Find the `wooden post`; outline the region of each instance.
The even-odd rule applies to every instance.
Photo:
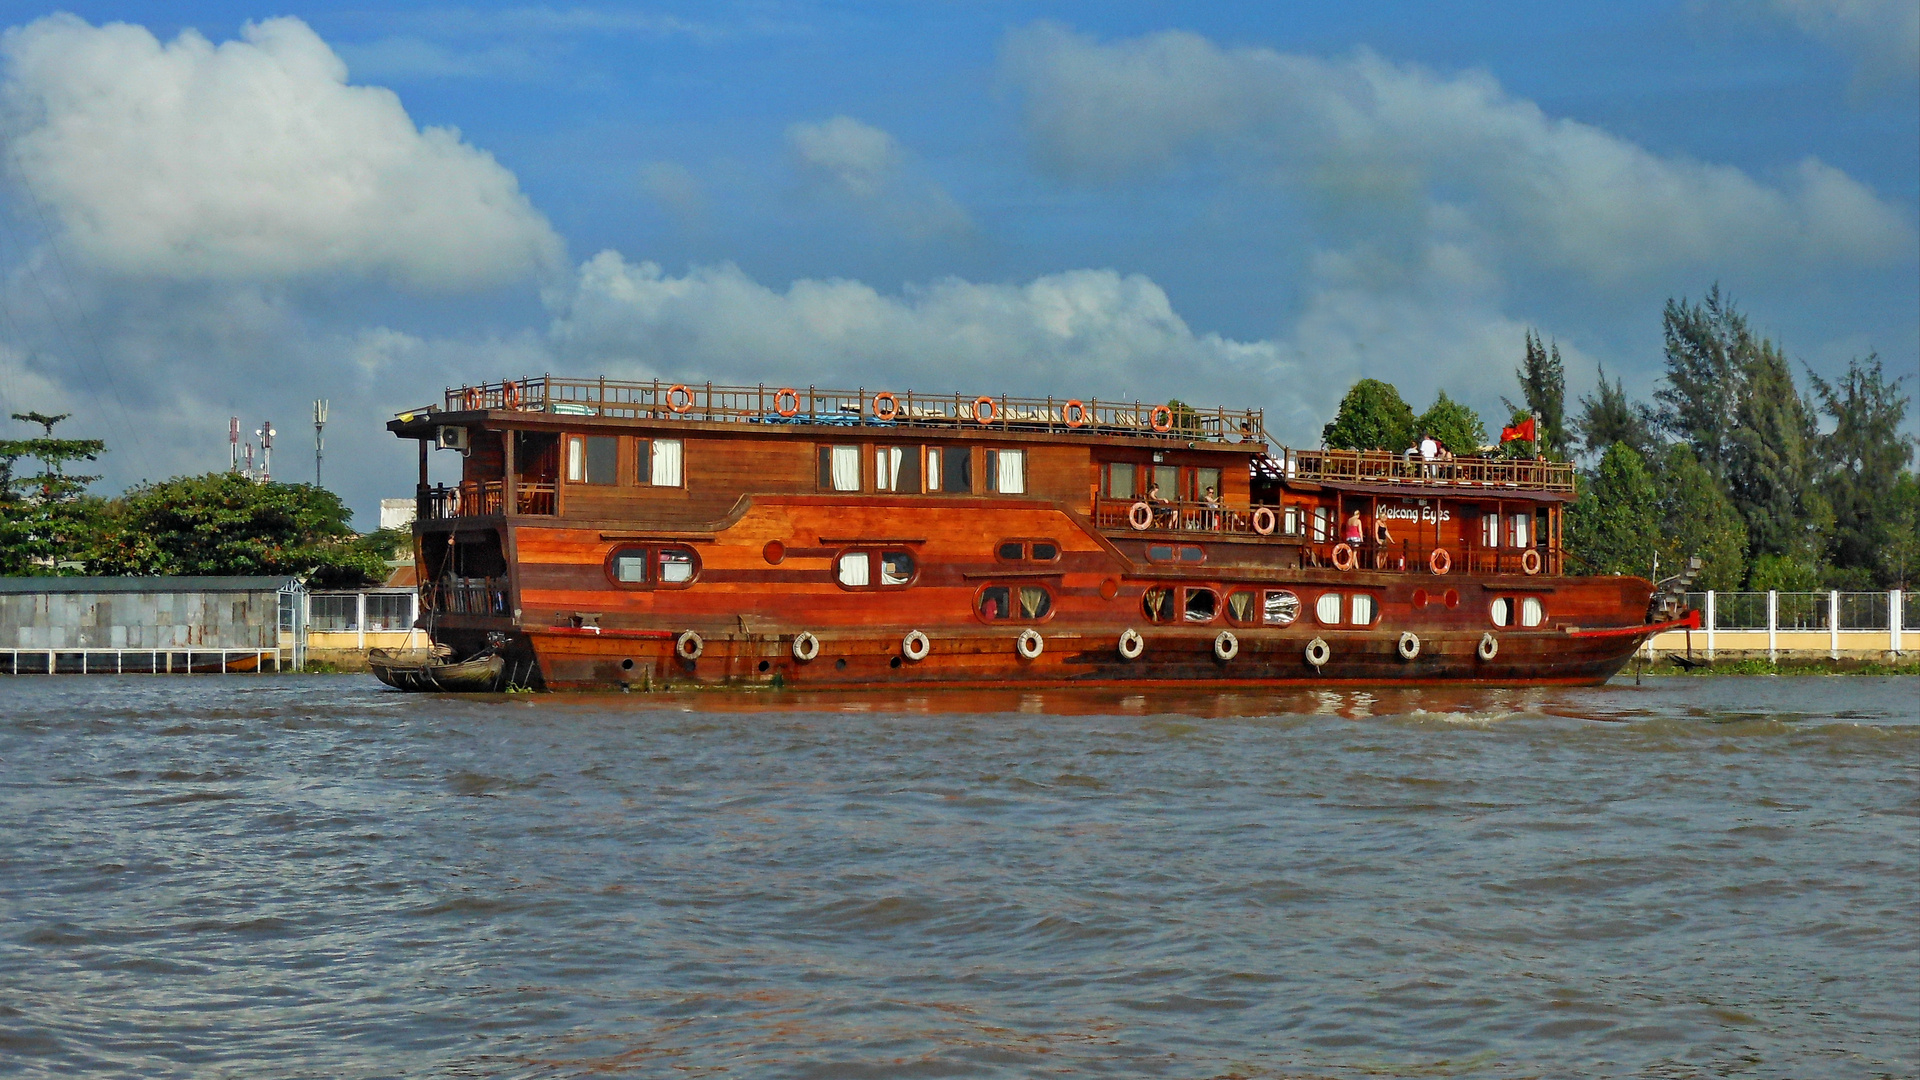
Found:
[[[513,429],[502,430],[504,473],[501,486],[502,496],[502,515],[512,515],[517,513],[516,433]]]

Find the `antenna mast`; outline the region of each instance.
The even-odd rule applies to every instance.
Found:
[[[240,424],[238,416],[230,417],[229,437],[230,445],[230,457],[229,472],[239,471],[240,459]]]
[[[328,417],[328,400],[318,398],[314,403],[315,451],[315,487],[322,486],[322,469],[324,446],[323,429]]]
[[[263,421],[263,427],[254,433],[260,438],[261,452],[261,469],[257,478],[259,482],[266,483],[271,481],[270,465],[270,455],[273,437],[276,433],[272,426],[270,421]]]

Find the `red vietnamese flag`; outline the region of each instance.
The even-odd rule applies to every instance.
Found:
[[[1522,423],[1515,426],[1503,427],[1501,435],[1501,443],[1518,440],[1537,442],[1535,418],[1530,416]]]

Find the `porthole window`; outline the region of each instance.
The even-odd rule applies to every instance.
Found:
[[[844,588],[858,590],[877,588],[903,588],[913,583],[917,563],[910,552],[898,550],[850,550],[839,553],[834,562],[836,582]]]
[[[1205,549],[1197,545],[1150,544],[1145,551],[1149,562],[1166,563],[1176,562],[1196,565],[1206,561]]]
[[[1025,545],[1019,541],[1008,541],[1002,543],[998,549],[998,557],[1005,561],[1022,561],[1025,556]]]
[[[1508,626],[1512,621],[1512,600],[1503,597],[1492,600],[1490,612],[1493,625],[1503,627]]]
[[[1049,539],[1024,540],[1020,539],[1008,539],[1000,542],[996,549],[996,555],[1002,561],[1014,562],[1023,561],[1050,562],[1059,559],[1060,550],[1057,542]]]
[[[1041,621],[1051,613],[1052,598],[1049,590],[1042,586],[1026,584],[1017,585],[989,584],[981,588],[976,598],[975,610],[978,616],[989,622],[1016,621]]]
[[[1054,541],[1037,540],[1030,543],[1029,550],[1029,558],[1034,561],[1052,561],[1058,559],[1060,552],[1058,545]]]
[[[1239,625],[1257,624],[1260,620],[1259,595],[1254,590],[1234,590],[1228,594],[1226,601],[1228,620]]]
[[[1374,599],[1371,594],[1359,593],[1352,595],[1350,602],[1350,617],[1349,622],[1354,625],[1363,626],[1371,625],[1374,620],[1375,608]]]
[[[611,552],[606,563],[607,574],[616,585],[626,588],[679,588],[689,586],[697,580],[700,568],[699,556],[692,548],[678,545],[622,546]]]
[[[1520,610],[1520,622],[1523,627],[1536,627],[1544,623],[1544,610],[1541,601],[1536,597],[1529,596],[1522,599]]]
[[[1338,625],[1342,619],[1343,597],[1341,593],[1324,593],[1317,598],[1315,611],[1316,619],[1324,625]]]
[[[1147,546],[1146,556],[1149,562],[1172,562],[1175,558],[1175,550],[1172,545],[1155,544]]]
[[[1218,616],[1219,602],[1218,594],[1212,588],[1196,587],[1188,587],[1184,590],[1183,621],[1190,623],[1207,623],[1212,621]]]
[[[1142,612],[1149,621],[1157,623],[1165,623],[1173,621],[1173,589],[1163,586],[1153,586],[1144,591],[1142,601]]]
[[[1292,624],[1299,614],[1300,603],[1296,594],[1288,590],[1268,590],[1264,593],[1262,609],[1262,621],[1267,625],[1284,626]]]

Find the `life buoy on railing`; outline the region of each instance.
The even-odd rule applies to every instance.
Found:
[[[681,659],[689,661],[697,660],[703,653],[704,649],[703,639],[696,631],[688,630],[681,633],[676,639],[675,648],[676,653]]]
[[[507,381],[502,383],[502,405],[504,409],[514,410],[519,408],[521,403],[521,397],[518,385],[512,381]]]
[[[1345,542],[1334,545],[1331,554],[1332,562],[1335,568],[1342,571],[1351,571],[1357,564],[1357,554],[1353,548]]]
[[[1174,415],[1169,405],[1156,405],[1149,413],[1149,426],[1154,432],[1163,433],[1170,431],[1173,425]]]
[[[773,399],[774,410],[779,416],[790,418],[798,412],[800,405],[800,397],[795,389],[788,387],[777,390]]]
[[[1418,635],[1410,631],[1400,633],[1397,645],[1397,653],[1403,660],[1410,661],[1414,660],[1420,653],[1421,645]]]
[[[1542,559],[1537,549],[1527,549],[1521,557],[1521,568],[1526,575],[1537,575],[1542,567]]]
[[[803,631],[794,637],[791,648],[792,653],[796,660],[804,662],[811,661],[819,655],[820,649],[820,643],[816,636],[811,633]]]
[[[1079,399],[1069,399],[1062,408],[1062,417],[1066,426],[1071,429],[1076,429],[1087,423],[1086,407]]]
[[[1236,635],[1227,630],[1222,630],[1216,637],[1213,644],[1214,655],[1223,662],[1232,660],[1236,657],[1239,650],[1239,645]]]
[[[1251,517],[1251,526],[1258,535],[1271,535],[1275,530],[1277,523],[1276,515],[1272,509],[1265,506],[1254,508]]]
[[[907,632],[902,641],[902,654],[908,661],[918,661],[923,659],[930,653],[930,640],[926,634],[917,630]]]
[[[1144,638],[1134,628],[1128,628],[1123,631],[1118,640],[1117,647],[1118,653],[1122,658],[1130,661],[1138,658],[1144,652]]]
[[[1130,506],[1128,514],[1128,524],[1136,531],[1145,531],[1153,525],[1153,507],[1145,501],[1136,501]]]
[[[1030,628],[1022,631],[1016,640],[1016,648],[1020,656],[1026,659],[1031,660],[1040,656],[1044,649],[1044,638],[1036,631]]]
[[[1492,632],[1485,632],[1476,649],[1477,656],[1483,661],[1491,661],[1497,656],[1499,648],[1499,641]]]
[[[991,397],[984,395],[975,399],[974,406],[974,420],[981,425],[988,425],[998,419],[998,407]]]
[[[473,411],[479,408],[480,402],[480,392],[475,388],[469,387],[464,390],[464,406],[467,411]]]
[[[1445,576],[1451,571],[1451,558],[1447,549],[1437,548],[1431,551],[1428,558],[1428,565],[1431,572],[1437,576]]]
[[[694,397],[688,387],[683,384],[675,384],[666,391],[665,402],[668,409],[675,414],[683,414],[690,409],[694,401]],[[679,394],[679,400],[675,399]]]
[[[872,405],[876,418],[885,421],[893,421],[899,414],[899,406],[897,396],[890,392],[881,392],[875,394],[872,400]]]
[[[1331,652],[1330,646],[1324,639],[1317,637],[1309,642],[1305,649],[1304,656],[1307,663],[1317,669],[1321,668],[1330,660]]]

